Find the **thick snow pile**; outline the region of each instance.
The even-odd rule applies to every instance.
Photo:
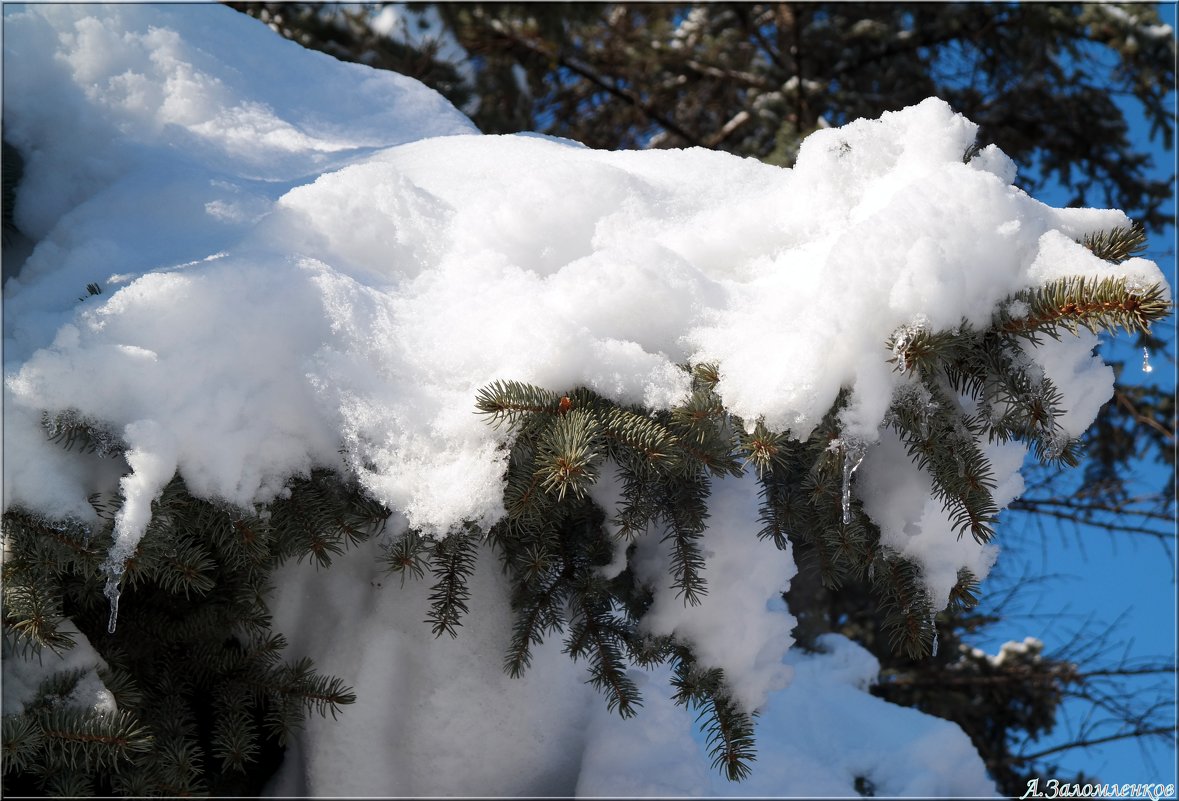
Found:
[[[843,432],[870,447],[852,486],[890,545],[919,562],[939,606],[963,565],[984,576],[995,552],[956,538],[929,485],[880,425],[898,378],[884,343],[896,328],[922,320],[935,328],[986,322],[1000,299],[1059,274],[1106,274],[1110,269],[1073,240],[1128,222],[1121,212],[1048,208],[1011,186],[1014,164],[992,146],[964,165],[976,127],[938,100],[811,136],[792,171],[705,150],[605,152],[539,136],[483,136],[441,97],[413,81],[306,51],[225,7],[49,6],[5,9],[4,135],[26,159],[16,222],[37,244],[4,288],[4,504],[90,519],[89,493],[122,487],[113,573],[144,533],[152,498],[178,470],[192,492],[247,508],[276,498],[290,477],[320,466],[350,472],[403,522],[440,536],[464,520],[489,525],[502,515],[503,436],[473,413],[476,391],[496,379],[516,379],[559,390],[585,385],[613,398],[666,409],[686,394],[682,361],[721,363],[720,392],[735,413],[805,438],[844,386],[853,390]],[[489,574],[477,587],[478,608],[457,642],[434,641],[421,621],[421,588],[373,587],[357,554],[321,576],[293,566],[280,574],[276,621],[299,651],[356,687],[362,701],[338,723],[315,721],[300,745],[306,776],[283,779],[301,792],[550,792],[581,770],[582,789],[604,788],[587,765],[629,724],[592,719],[582,673],[555,654],[516,684],[497,675],[507,624],[503,587]],[[725,667],[748,706],[764,706],[762,729],[849,689],[803,669],[788,691],[791,616],[775,600],[795,570],[790,556],[756,540],[756,492],[750,480],[718,483],[705,545],[712,596],[704,607],[686,611],[663,586],[647,626],[689,638],[709,661]],[[1080,434],[1111,390],[1112,372],[1091,355],[1092,337],[1048,343],[1034,356],[1066,397],[1068,433]],[[125,443],[131,472],[121,477],[113,460],[67,453],[46,441],[40,415],[70,411],[102,424]],[[783,734],[780,753],[759,763],[759,787],[788,787],[789,766],[820,758]],[[1021,446],[990,447],[1002,505],[1019,493]],[[898,742],[868,739],[861,765],[926,766]],[[909,792],[974,792],[990,787],[978,770],[953,784],[891,787]],[[659,576],[666,554],[641,543],[634,567]],[[648,723],[684,721],[651,687]],[[690,774],[692,754],[670,752],[673,733],[649,746]],[[835,715],[869,715],[864,697],[813,725],[841,728]],[[1135,259],[1117,270],[1161,283],[1155,265]],[[934,751],[959,764],[970,749],[940,737]],[[513,743],[499,727],[539,739]]]
[[[788,688],[772,697],[758,726],[758,748],[766,757],[749,779],[736,785],[706,772],[703,752],[695,763],[685,763],[678,753],[691,745],[681,732],[690,725],[691,714],[663,698],[654,701],[661,676],[644,679],[653,701],[634,725],[615,725],[604,710],[595,711],[590,727],[591,736],[578,784],[578,795],[621,797],[665,796],[822,797],[858,797],[857,778],[866,779],[877,796],[951,797],[957,795],[994,795],[972,744],[962,731],[946,721],[886,702],[865,692],[879,672],[879,663],[867,651],[838,634],[820,637],[821,653],[801,655],[793,650],[787,659],[796,676]],[[599,727],[610,727],[609,736],[596,736]]]

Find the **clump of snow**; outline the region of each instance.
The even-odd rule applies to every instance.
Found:
[[[999,667],[1006,662],[1014,660],[1040,661],[1044,646],[1042,640],[1028,635],[1024,640],[1019,642],[1011,641],[1003,643],[998,654],[986,657],[995,667]]]
[[[791,651],[785,661],[795,674],[790,686],[774,695],[758,720],[758,757],[752,777],[737,785],[685,762],[680,755],[689,745],[677,733],[690,725],[691,713],[664,699],[652,700],[637,719],[622,724],[599,711],[590,723],[591,737],[577,785],[577,795],[633,798],[654,796],[721,797],[857,797],[856,778],[866,779],[881,797],[996,797],[995,789],[967,736],[952,723],[883,701],[866,692],[879,671],[879,664],[867,651],[838,634],[828,634],[818,640],[825,652],[807,654]],[[646,687],[666,678],[657,674]],[[635,670],[631,673],[642,680],[648,677]],[[696,764],[706,762],[702,750]]]
[[[5,716],[21,714],[37,697],[37,691],[42,682],[59,673],[80,673],[72,691],[58,702],[77,709],[86,710],[101,716],[117,712],[117,704],[113,694],[105,686],[97,671],[106,668],[107,664],[72,622],[65,618],[58,625],[59,632],[73,638],[73,646],[59,653],[49,649],[41,649],[38,653],[24,652],[11,648],[8,639],[4,639],[2,665],[2,701],[0,705]]]
[[[1048,208],[1011,185],[1015,165],[993,146],[962,163],[977,127],[939,100],[815,133],[803,143],[793,171],[706,150],[605,152],[538,135],[483,136],[439,95],[406,78],[336,61],[275,37],[261,24],[220,6],[33,6],[5,13],[4,135],[27,160],[15,218],[36,245],[4,288],[5,502],[55,516],[89,516],[89,493],[122,489],[111,577],[145,530],[151,501],[176,471],[194,494],[249,509],[282,496],[289,479],[319,466],[352,474],[403,522],[440,537],[464,520],[489,525],[502,517],[503,436],[473,412],[476,392],[498,378],[562,389],[585,385],[618,401],[666,409],[688,394],[682,362],[719,362],[719,391],[734,413],[804,439],[845,387],[852,392],[839,424],[864,455],[848,462],[848,486],[892,548],[920,563],[936,606],[944,604],[960,566],[985,576],[996,550],[956,538],[928,483],[883,422],[891,399],[906,379],[889,364],[888,337],[905,326],[986,325],[997,304],[1015,292],[1062,275],[1128,274],[1141,283],[1164,282],[1155,265],[1139,258],[1113,268],[1074,242],[1087,233],[1127,224],[1121,212]],[[418,588],[378,588],[354,575],[372,560],[314,575],[292,566],[279,576],[275,620],[297,651],[354,685],[364,700],[338,723],[311,721],[299,747],[307,775],[288,769],[280,785],[310,792],[529,792],[573,786],[579,755],[624,729],[588,720],[579,668],[560,667],[554,642],[531,684],[513,684],[497,674],[507,612],[503,582],[481,577],[471,622],[453,644],[429,638]],[[791,555],[757,539],[756,485],[749,477],[715,482],[704,545],[710,594],[692,609],[661,583],[644,626],[688,639],[707,664],[724,667],[742,704],[763,710],[763,737],[785,692],[820,705],[836,690],[806,696],[821,678],[790,660],[790,613],[773,602],[795,571]],[[1079,435],[1109,392],[1111,376],[1083,338],[1048,341],[1030,354],[1065,395],[1064,431]],[[879,787],[936,793],[959,787],[909,747],[944,732],[913,711],[897,712],[917,723],[848,770],[876,771]],[[61,452],[40,429],[41,414],[68,411],[101,423],[127,445],[126,462]],[[988,445],[1002,506],[1020,492],[1021,445]],[[823,729],[860,736],[866,694],[823,714]],[[640,538],[632,566],[661,578],[667,556],[650,533]],[[797,740],[770,738],[801,776],[818,756]],[[959,744],[945,746],[972,783],[982,766]],[[502,718],[526,739],[516,744],[489,724]],[[899,777],[917,765],[930,783],[906,786]],[[603,483],[593,497],[616,504],[617,488]],[[692,769],[667,782],[678,789],[696,780]],[[666,708],[651,721],[683,718]],[[78,299],[92,281],[103,293]],[[539,710],[534,694],[559,704]]]
[[[403,586],[380,571],[374,542],[335,558],[330,570],[317,570],[309,564],[288,564],[275,573],[274,627],[288,635],[287,657],[313,656],[318,670],[341,677],[358,691],[358,703],[345,708],[339,719],[309,717],[270,792],[285,796],[532,796],[568,794],[578,772],[590,710],[605,704],[585,682],[584,667],[571,664],[557,636],[534,649],[531,669],[515,680],[501,670],[502,655],[512,632],[507,582],[493,554],[484,553],[470,584],[473,599],[458,638],[435,638],[424,621],[429,610],[429,583],[408,581]]]

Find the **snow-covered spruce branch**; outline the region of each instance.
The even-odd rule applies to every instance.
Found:
[[[599,574],[616,549],[591,492],[607,462],[617,468],[624,500],[610,526],[624,538],[655,529],[669,548],[672,586],[689,607],[707,595],[706,563],[697,541],[707,526],[711,481],[752,468],[761,484],[761,536],[780,546],[812,547],[825,583],[837,587],[845,577],[867,578],[878,596],[892,647],[915,658],[929,652],[935,640],[932,606],[918,565],[881,545],[879,529],[846,490],[863,450],[841,430],[840,415],[851,397],[845,391],[804,442],[728,412],[719,393],[719,365],[708,363],[689,368],[692,392],[668,411],[621,405],[584,387],[555,391],[511,381],[496,382],[479,392],[475,408],[512,437],[503,499],[509,515],[486,533],[473,528],[433,543],[411,529],[385,551],[387,569],[420,579],[428,567],[434,578],[429,619],[435,634],[456,634],[471,597],[467,585],[480,539],[492,543],[512,578],[516,623],[504,666],[514,676],[529,668],[531,648],[554,630],[566,630],[569,656],[588,658],[593,682],[622,716],[632,715],[642,699],[624,672],[625,662],[650,665],[672,660],[683,674],[711,678],[677,697],[699,705],[708,722],[713,759],[731,779],[746,775],[753,753],[751,734],[722,675],[696,665],[690,642],[641,632],[652,591],[628,569],[606,581]],[[1059,392],[1029,368],[1030,333],[1087,327],[1145,329],[1169,309],[1158,286],[1131,293],[1124,281],[1086,282],[1064,280],[1006,301],[988,330],[903,328],[887,342],[895,367],[909,378],[893,398],[888,419],[917,466],[926,473],[958,532],[984,542],[994,536],[994,481],[980,444],[989,440],[1030,442],[1043,461],[1074,462],[1076,443],[1058,431]],[[123,578],[129,588],[197,601],[230,592],[234,615],[202,615],[173,628],[173,636],[198,639],[223,621],[252,620],[265,632],[264,582],[267,568],[291,556],[309,556],[321,566],[381,529],[389,511],[325,470],[293,482],[289,496],[274,503],[268,519],[250,518],[193,498],[177,476],[155,500],[148,533],[126,561]],[[60,647],[53,623],[63,615],[53,601],[58,592],[26,570],[50,558],[56,570],[94,579],[119,499],[93,499],[107,526],[93,533],[11,509],[4,524],[18,558],[6,564],[5,633],[16,643]],[[46,435],[66,448],[106,443],[106,454],[117,455],[120,443],[103,434],[101,424],[66,413],[45,417]],[[254,751],[255,735],[233,725],[218,736],[224,764],[240,767]],[[353,698],[335,679],[315,677],[308,686],[332,690],[309,708],[330,713]],[[267,711],[271,733],[283,738],[301,712],[277,697]],[[966,569],[949,595],[956,607],[976,603],[978,580]],[[306,663],[285,669],[269,662],[250,669],[237,662],[225,680],[256,684],[248,670],[310,670]],[[216,675],[232,662],[218,656],[207,670]],[[1028,310],[1022,319],[1009,313],[1022,302]],[[961,399],[968,397],[979,410],[968,412]]]
[[[514,436],[504,498],[509,517],[495,537],[516,577],[514,604],[519,616],[507,664],[514,675],[528,664],[528,648],[549,628],[566,625],[552,601],[554,593],[571,600],[578,598],[577,565],[598,566],[585,550],[579,558],[570,549],[573,543],[608,554],[601,540],[570,537],[593,513],[584,504],[607,459],[616,463],[628,499],[614,522],[625,536],[656,529],[670,548],[673,583],[686,605],[695,605],[706,592],[704,560],[693,540],[706,524],[710,478],[753,466],[762,484],[764,538],[814,547],[825,582],[837,587],[843,576],[867,577],[878,595],[893,648],[918,658],[935,642],[933,612],[918,565],[881,546],[879,529],[850,499],[845,487],[856,462],[839,428],[838,415],[849,398],[845,392],[807,441],[797,442],[757,421],[751,428],[727,410],[715,390],[720,376],[716,364],[695,367],[690,397],[668,411],[624,409],[585,388],[551,392],[514,382],[501,382],[480,392],[477,409],[495,423],[505,421],[505,410],[533,409],[513,416],[509,426]],[[889,417],[916,466],[931,475],[934,495],[942,501],[958,531],[985,543],[994,535],[994,479],[980,445],[989,440],[1030,442],[1043,462],[1077,463],[1077,443],[1059,430],[1060,395],[1048,379],[1032,373],[1028,357],[1007,317],[997,314],[993,328],[979,332],[965,325],[951,332],[905,329],[888,342],[898,369],[913,377],[894,398]],[[1112,314],[1106,327],[1145,328],[1167,310],[1157,286],[1145,294],[1154,300],[1134,306],[1137,317]],[[965,609],[977,602],[978,580],[964,568],[949,596],[953,606]],[[628,571],[606,585],[621,609],[646,589]],[[753,751],[719,746],[714,740],[714,758],[733,777]],[[631,691],[621,692],[597,667],[594,682],[606,692],[610,706],[628,714]],[[644,611],[631,605],[630,618],[611,625],[623,642],[635,639]],[[581,654],[588,631],[584,620],[569,647],[571,655]],[[705,709],[714,716],[730,700],[723,690]],[[1050,299],[1074,284],[1066,280],[1042,291]],[[969,413],[960,398],[972,399],[983,411]],[[1124,284],[1109,283],[1101,292],[1125,291]],[[710,731],[725,732],[725,725],[714,717]],[[535,583],[540,573],[556,577],[547,583]],[[630,423],[620,432],[618,416],[625,415]]]
[[[59,704],[47,715],[36,704],[4,720],[5,770],[48,771],[57,790],[93,795],[95,780],[118,793],[133,795],[192,793],[203,787],[199,738],[211,736],[212,753],[224,771],[241,775],[255,766],[269,737],[282,741],[311,712],[334,715],[356,697],[338,678],[319,674],[306,658],[287,665],[280,658],[286,639],[272,631],[268,601],[270,572],[285,559],[310,557],[326,567],[332,555],[377,533],[389,513],[329,472],[319,471],[293,482],[289,496],[272,504],[267,516],[251,516],[194,497],[177,476],[155,501],[149,531],[126,562],[122,592],[126,594],[117,647],[103,649],[110,666],[102,681],[118,702],[118,714],[95,717],[92,711]],[[101,525],[51,521],[16,508],[5,511],[4,658],[24,649],[66,650],[74,640],[73,628],[64,629],[66,603],[71,617],[97,643],[107,627],[102,554],[110,547],[118,498],[93,497]],[[76,673],[55,673],[38,694],[40,705],[71,694],[79,679]],[[150,691],[136,689],[131,676],[151,676]],[[223,711],[210,722],[210,709]]]
[[[1116,332],[1119,328],[1131,331],[1148,331],[1151,323],[1166,316],[1172,307],[1162,286],[1139,287],[1126,278],[1110,277],[1094,280],[1083,277],[1059,279],[1046,286],[1017,295],[1014,302],[1025,304],[1026,312],[1018,316],[1010,316],[1000,325],[1003,333],[1021,335],[1032,339],[1041,332],[1057,338],[1059,328],[1075,334],[1081,326],[1093,332]]]

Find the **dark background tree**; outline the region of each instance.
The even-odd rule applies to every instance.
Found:
[[[980,126],[979,145],[995,143],[1020,166],[1020,185],[1033,195],[1061,186],[1072,204],[1121,208],[1156,236],[1168,229],[1173,212],[1174,178],[1152,176],[1151,153],[1134,142],[1121,98],[1137,102],[1155,140],[1170,148],[1176,40],[1151,4],[1013,4],[752,3],[744,4],[408,4],[397,17],[401,30],[372,24],[382,6],[354,8],[306,3],[229,3],[310,48],[416,77],[451,99],[487,134],[534,130],[609,149],[703,146],[790,167],[803,138],[817,129],[897,110],[936,94]],[[989,657],[967,643],[1004,616],[1005,601],[990,601],[974,611],[940,614],[938,656],[917,660],[891,653],[881,617],[863,582],[823,583],[805,548],[795,551],[802,569],[788,596],[804,646],[825,631],[839,631],[866,645],[882,662],[878,695],[954,720],[971,736],[1003,793],[1021,795],[1030,776],[1069,778],[1054,760],[1065,752],[1103,740],[1161,738],[1174,742],[1172,656],[1148,661],[1112,657],[1118,628],[1078,633],[1070,645],[1048,655],[1033,645]],[[1174,392],[1129,381],[1124,362],[1113,361],[1118,378],[1115,394],[1085,438],[1086,458],[1077,478],[1029,462],[1028,489],[1005,516],[1004,529],[1094,525],[1117,537],[1148,537],[1170,555],[1174,537]],[[1034,741],[1054,728],[1062,701],[1083,701],[1113,735],[1084,727],[1063,744],[1037,747]],[[1145,460],[1170,473],[1161,486],[1144,486],[1134,472]],[[1174,360],[1168,339],[1141,335],[1137,344],[1150,349],[1155,360]],[[1030,585],[1023,577],[1012,581],[1006,604]],[[468,57],[457,61],[446,47],[457,41]],[[1163,679],[1144,688],[1135,680]]]

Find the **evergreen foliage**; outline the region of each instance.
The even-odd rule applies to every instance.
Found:
[[[635,663],[675,662],[678,701],[702,707],[715,764],[734,780],[745,775],[753,755],[751,719],[730,700],[722,674],[700,669],[687,642],[636,640],[635,632],[652,592],[629,569],[607,582],[591,570],[608,562],[607,526],[585,498],[607,460],[617,465],[624,501],[612,525],[621,539],[656,530],[670,547],[673,584],[686,605],[695,605],[707,590],[705,564],[696,541],[706,525],[709,477],[739,473],[751,465],[761,481],[763,536],[783,548],[789,542],[832,588],[848,580],[866,581],[875,593],[891,649],[915,660],[936,651],[935,613],[916,564],[881,546],[879,530],[850,497],[850,480],[863,455],[864,444],[842,437],[837,419],[848,398],[845,391],[805,443],[756,423],[751,427],[727,412],[717,392],[718,366],[707,364],[692,368],[693,392],[683,403],[667,412],[620,406],[582,387],[561,394],[516,382],[497,382],[480,392],[476,406],[492,425],[507,426],[514,437],[505,480],[508,518],[491,533],[514,583],[516,626],[504,667],[515,676],[528,667],[530,647],[564,625],[569,633],[566,649],[576,660],[592,638],[601,655],[591,668],[592,682],[606,694],[608,705],[627,717],[638,700],[620,668],[624,648]],[[1037,372],[1026,350],[1041,332],[1059,338],[1058,330],[1144,328],[1170,312],[1161,287],[1136,288],[1119,279],[1092,284],[1066,278],[1007,299],[983,332],[964,323],[950,332],[905,326],[887,342],[894,366],[908,378],[894,398],[887,421],[902,439],[913,462],[931,475],[934,495],[951,515],[956,532],[986,543],[995,533],[994,479],[980,446],[986,439],[1027,441],[1042,461],[1076,466],[1080,449],[1059,427],[1060,397],[1050,380]],[[951,606],[963,610],[977,603],[978,579],[964,568],[951,594]],[[627,615],[598,617],[594,605],[605,615],[611,605]],[[1117,241],[1117,231],[1097,241]]]
[[[339,679],[317,673],[308,659],[283,662],[284,637],[272,631],[267,601],[269,573],[285,559],[309,557],[325,567],[334,555],[378,531],[388,513],[331,474],[320,472],[292,482],[290,496],[271,504],[268,516],[244,513],[193,497],[177,476],[153,504],[152,522],[123,573],[117,627],[108,608],[102,564],[112,543],[113,518],[121,499],[95,495],[91,500],[102,524],[94,526],[72,521],[51,521],[17,508],[4,513],[4,658],[37,659],[42,648],[62,652],[73,646],[72,637],[59,626],[66,617],[75,623],[108,665],[98,673],[117,703],[117,711],[103,715],[65,702],[80,676],[71,672],[52,674],[19,715],[5,709],[3,743],[5,785],[8,792],[139,795],[256,794],[290,734],[311,713],[335,715],[356,697]],[[60,415],[46,418],[46,435],[66,446],[114,441],[93,425]]]

